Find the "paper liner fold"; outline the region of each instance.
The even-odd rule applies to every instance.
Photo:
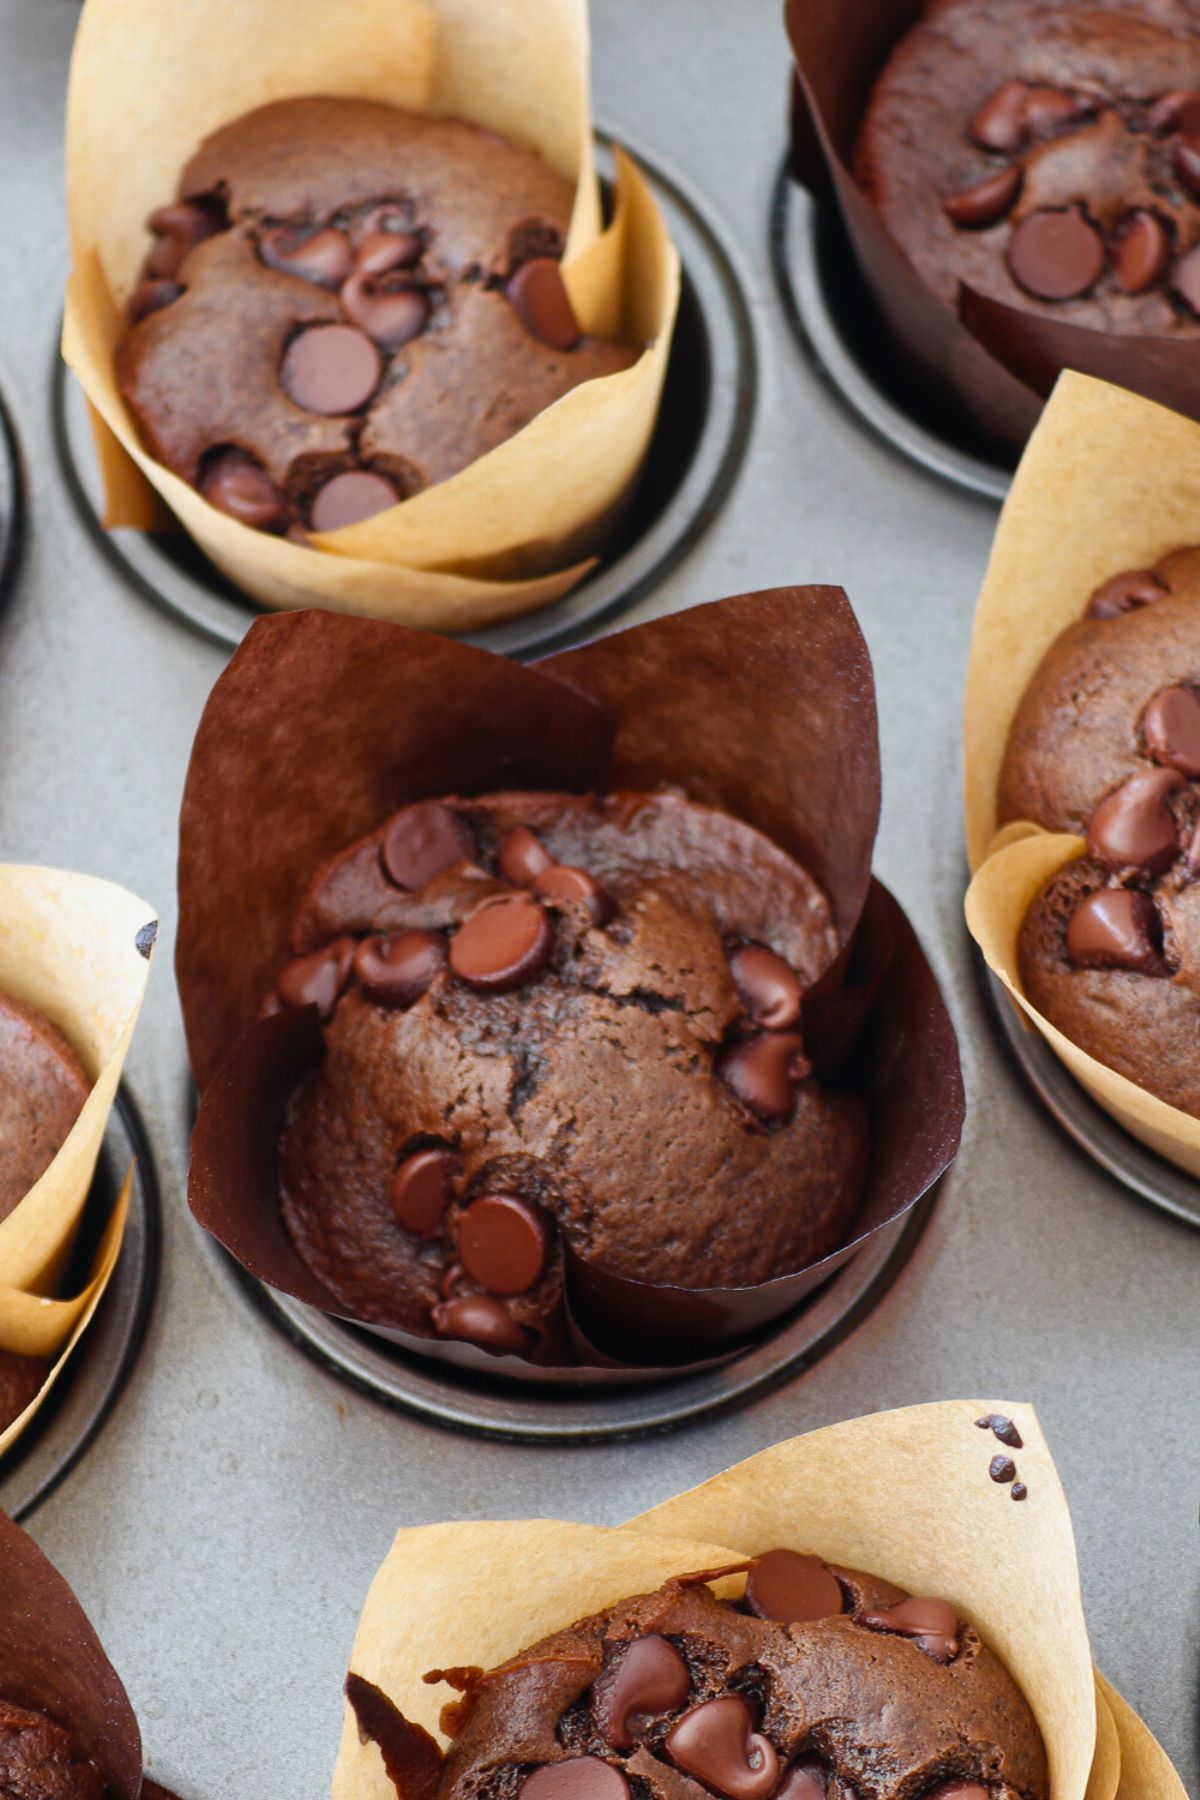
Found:
[[[499,1664],[529,1645],[624,1597],[654,1589],[672,1575],[735,1563],[776,1545],[814,1552],[832,1562],[871,1571],[916,1593],[944,1595],[976,1627],[1022,1687],[1047,1743],[1053,1800],[1107,1800],[1176,1795],[1176,1776],[1150,1736],[1091,1666],[1069,1511],[1054,1464],[1031,1407],[982,1399],[927,1405],[852,1420],[775,1446],[615,1530],[549,1520],[432,1525],[401,1531],[371,1586],[351,1652],[350,1669],[379,1687],[405,1716],[436,1736],[447,1690],[422,1681],[429,1668]],[[333,1800],[396,1800],[377,1747],[362,1741],[348,1706],[333,1781]],[[992,1411],[1015,1418],[1025,1446],[1014,1454],[1030,1495],[1019,1506],[987,1474],[995,1440],[974,1422]],[[717,1592],[737,1594],[741,1577],[727,1578]]]
[[[1097,1671],[1098,1693],[1108,1707],[1118,1742],[1121,1773],[1116,1800],[1187,1800],[1183,1782],[1168,1757],[1143,1721],[1103,1676]]]
[[[105,524],[156,530],[171,513],[229,578],[266,607],[329,606],[446,630],[466,630],[550,603],[581,579],[622,515],[648,448],[661,396],[680,288],[679,261],[649,187],[630,158],[619,157],[615,216],[603,233],[592,156],[585,0],[218,0],[200,13],[137,0],[87,0],[77,36],[68,97],[67,161],[73,268],[67,291],[63,353],[89,397],[107,496]],[[577,185],[563,272],[584,330],[647,346],[630,369],[578,385],[503,444],[450,479],[358,525],[320,536],[314,551],[239,525],[146,453],[115,379],[112,355],[124,329],[122,310],[148,242],[144,218],[174,194],[180,171],[205,133],[265,101],[316,92],[358,96],[471,119],[537,151]]]
[[[838,1081],[864,1094],[873,1115],[873,1154],[863,1206],[850,1243],[814,1266],[753,1288],[695,1291],[616,1278],[570,1254],[564,1272],[566,1306],[587,1371],[573,1363],[564,1378],[597,1386],[728,1355],[753,1332],[793,1308],[873,1235],[908,1210],[951,1161],[962,1128],[963,1098],[954,1034],[932,974],[899,907],[868,875],[880,800],[873,678],[864,642],[845,597],[835,588],[789,588],[736,597],[642,626],[524,669],[489,654],[392,626],[315,613],[258,622],[214,688],[197,734],[181,815],[178,979],[194,1072],[204,1094],[194,1142],[190,1201],[198,1218],[254,1275],[309,1303],[346,1316],[295,1253],[279,1215],[277,1175],[278,1128],[288,1093],[322,1053],[321,1034],[301,1016],[253,1023],[288,949],[292,919],[315,868],[408,800],[524,787],[574,791],[678,787],[753,824],[802,860],[831,897],[840,951],[824,991],[811,995],[807,1035]],[[560,1370],[371,1324],[397,1343],[453,1363],[531,1381],[564,1379]]]
[[[1035,424],[1042,401],[1063,369],[1081,370],[1200,417],[1196,337],[1107,332],[1020,308],[961,285],[955,303],[934,293],[868,200],[853,175],[855,142],[873,84],[898,41],[923,17],[925,0],[786,0],[786,19],[798,76],[793,116],[792,168],[797,179],[819,196],[833,191],[867,286],[894,339],[916,370],[926,392],[942,402],[950,427],[1010,448],[1019,447]]]

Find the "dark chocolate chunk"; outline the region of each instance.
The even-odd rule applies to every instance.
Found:
[[[1019,1449],[1023,1447],[1023,1440],[1014,1422],[1004,1415],[990,1414],[975,1421],[977,1428],[991,1430],[998,1440],[1012,1448]]]
[[[969,126],[970,135],[978,144],[987,149],[1010,153],[1020,149],[1026,140],[1027,130],[1025,109],[1028,87],[1023,81],[1013,79],[1005,83],[976,113]]]
[[[230,449],[220,453],[206,464],[199,483],[201,493],[208,502],[245,525],[258,529],[275,529],[286,520],[289,510],[287,499],[275,485],[266,471],[256,460],[241,450]]]
[[[1005,1455],[998,1455],[992,1458],[989,1467],[989,1473],[992,1480],[999,1484],[1006,1484],[1012,1482],[1016,1475],[1016,1466],[1012,1458]]]
[[[719,1076],[743,1104],[768,1123],[782,1123],[791,1117],[795,1103],[795,1085],[812,1071],[804,1055],[804,1040],[798,1033],[765,1033],[733,1042],[719,1057],[716,1068]]]
[[[765,946],[757,944],[739,946],[730,956],[730,969],[744,1007],[755,1023],[771,1031],[791,1030],[799,1022],[803,992],[799,978],[788,963]]]
[[[1168,590],[1165,582],[1150,570],[1128,570],[1115,575],[1099,586],[1090,597],[1087,609],[1087,616],[1098,619],[1111,618],[1153,603],[1161,598]]]
[[[769,1739],[754,1730],[755,1716],[749,1701],[740,1695],[730,1694],[704,1702],[686,1714],[668,1734],[663,1745],[669,1757],[679,1767],[726,1800],[766,1800],[777,1784],[779,1772],[778,1756]]]
[[[756,1616],[784,1624],[808,1622],[837,1616],[845,1612],[845,1600],[839,1581],[819,1557],[777,1548],[755,1558],[747,1577],[744,1598],[747,1606]]]
[[[490,1292],[503,1296],[513,1296],[527,1291],[542,1277],[549,1252],[549,1234],[544,1213],[537,1207],[516,1196],[497,1193],[485,1195],[474,1201],[463,1215],[459,1229],[459,1252],[467,1272]]]
[[[485,992],[503,992],[520,986],[537,976],[548,961],[554,942],[553,926],[545,910],[533,899],[521,898],[503,899],[484,906],[467,920],[451,941],[449,957],[452,970],[469,985]]]
[[[338,999],[349,983],[357,941],[350,937],[341,937],[307,955],[295,958],[285,964],[277,979],[277,992],[284,1005],[291,1007],[316,1005],[324,1021],[331,1016]]]
[[[355,955],[354,970],[360,985],[373,1000],[388,1006],[408,1007],[427,991],[447,963],[446,940],[440,933],[412,929],[394,936],[373,935],[360,942]]]
[[[451,1195],[456,1160],[452,1151],[442,1146],[431,1146],[411,1153],[400,1161],[393,1179],[390,1197],[393,1211],[399,1224],[419,1237],[430,1238],[439,1234]]]
[[[597,1757],[581,1756],[542,1766],[527,1777],[518,1790],[519,1800],[629,1800],[630,1792],[628,1781],[619,1769]]]
[[[1106,867],[1115,871],[1130,870],[1151,873],[1164,869],[1175,859],[1180,849],[1178,828],[1167,801],[1169,795],[1186,784],[1176,769],[1158,768],[1134,774],[1101,802],[1088,821],[1087,840],[1093,855]]]
[[[323,416],[343,416],[364,407],[378,387],[383,365],[379,350],[370,337],[352,325],[329,323],[310,326],[293,337],[284,354],[280,374],[282,386],[296,405]]]
[[[289,226],[276,226],[264,231],[258,242],[258,254],[267,266],[329,288],[338,288],[349,274],[353,259],[349,239],[343,231],[329,227],[308,234]]]
[[[1169,264],[1171,253],[1171,238],[1166,226],[1156,214],[1146,209],[1139,209],[1132,213],[1115,244],[1112,255],[1113,269],[1118,284],[1126,294],[1135,295],[1148,291],[1162,280]]]
[[[1041,209],[1027,215],[1014,229],[1008,249],[1008,263],[1014,279],[1029,294],[1048,301],[1066,300],[1086,294],[1103,273],[1105,254],[1103,240],[1078,207],[1063,209]]]
[[[433,1307],[431,1315],[435,1329],[442,1336],[472,1343],[495,1354],[523,1355],[529,1349],[530,1335],[509,1313],[500,1301],[487,1295],[472,1295],[452,1298]]]
[[[350,470],[335,475],[316,492],[310,507],[310,526],[315,531],[331,531],[357,523],[398,503],[403,497],[388,480],[374,471]]]
[[[1161,920],[1151,897],[1137,890],[1104,889],[1084,897],[1068,921],[1066,944],[1068,958],[1079,967],[1119,969],[1153,975],[1164,973]]]
[[[1010,1496],[1013,1501],[1021,1502],[1026,1499],[1028,1491],[1026,1484],[1022,1482],[1016,1482],[1010,1491]]]
[[[584,869],[568,865],[554,865],[538,875],[533,882],[533,891],[541,897],[584,902],[587,906],[593,925],[602,926],[614,917],[616,906],[610,894]]]
[[[687,1698],[690,1688],[690,1675],[686,1661],[673,1644],[663,1636],[651,1635],[630,1641],[612,1678],[606,1679],[593,1701],[593,1712],[597,1727],[605,1741],[617,1749],[630,1749],[636,1741],[630,1722],[638,1718],[649,1719],[677,1709]]]
[[[1200,695],[1190,686],[1178,685],[1161,690],[1148,704],[1142,716],[1142,735],[1147,753],[1155,763],[1171,768],[1188,777],[1200,777]]]
[[[900,1635],[914,1642],[917,1648],[937,1662],[948,1663],[958,1655],[958,1619],[954,1608],[947,1601],[934,1597],[913,1597],[890,1608],[867,1611],[856,1615],[858,1623],[870,1629]]]
[[[1023,168],[1018,162],[993,172],[974,186],[943,199],[943,210],[955,226],[967,229],[982,229],[994,224],[1006,214],[1015,202],[1023,181]]]
[[[525,329],[537,340],[561,351],[568,351],[577,343],[580,332],[557,260],[547,257],[539,257],[522,264],[508,281],[505,292]]]
[[[498,870],[503,879],[512,885],[523,888],[531,888],[537,878],[554,866],[552,857],[533,831],[523,826],[517,826],[507,834],[498,851]]]
[[[381,859],[385,872],[399,887],[414,890],[422,888],[439,874],[460,862],[475,860],[476,843],[469,825],[459,812],[436,801],[416,802],[398,811],[389,822],[381,845]]]
[[[409,285],[384,286],[379,277],[357,270],[344,282],[339,295],[340,304],[348,319],[376,342],[392,350],[398,349],[420,334],[428,323],[431,311],[429,299],[422,289]]]

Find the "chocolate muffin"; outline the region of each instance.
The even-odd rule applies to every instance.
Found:
[[[378,1740],[397,1792],[439,1800],[674,1800],[701,1792],[739,1800],[1045,1800],[1050,1790],[1046,1754],[1033,1713],[1006,1668],[950,1604],[790,1550],[776,1549],[723,1574],[749,1569],[742,1599],[719,1600],[705,1584],[714,1571],[682,1576],[649,1595],[628,1599],[524,1650],[497,1670],[432,1671],[464,1693],[442,1713],[443,1728],[453,1741],[444,1755],[426,1732],[404,1720],[380,1691],[352,1671],[345,1687],[363,1735]]]
[[[572,387],[632,365],[640,351],[582,337],[558,268],[573,202],[573,185],[534,154],[466,121],[410,113],[366,100],[315,96],[274,102],[233,121],[208,137],[183,172],[176,200],[150,215],[155,240],[128,306],[130,328],[117,350],[118,380],[151,454],[243,524],[296,538],[356,522],[446,479],[499,445]]]
[[[1197,335],[1200,310],[1200,16],[1189,0],[929,0],[919,23],[903,37],[877,79],[857,140],[856,173],[865,193],[928,287],[953,307],[961,283],[1016,308],[1111,332]]]
[[[96,1765],[78,1752],[70,1733],[43,1714],[14,1706],[0,1698],[0,1794],[18,1800],[108,1800],[110,1790]]]
[[[0,1350],[0,1433],[7,1429],[25,1410],[41,1390],[52,1368],[52,1362],[46,1358],[20,1355]]]
[[[50,1164],[77,1119],[92,1085],[73,1048],[54,1024],[35,1007],[0,995],[0,1168],[0,1221],[9,1215]]]
[[[865,1104],[814,1079],[801,1027],[801,999],[837,952],[827,899],[804,870],[754,828],[675,793],[594,795],[509,793],[411,804],[317,872],[294,925],[292,950],[267,1006],[318,1004],[324,1019],[324,1061],[293,1098],[281,1145],[280,1182],[285,1221],[302,1259],[355,1317],[423,1334],[436,1333],[548,1363],[570,1358],[562,1289],[564,1254],[643,1281],[695,1288],[751,1285],[805,1267],[843,1242],[863,1189],[869,1149]]]
[[[1018,941],[1021,981],[1032,1004],[1084,1051],[1176,1107],[1200,1117],[1200,1071],[1195,1052],[1200,1015],[1197,993],[1200,951],[1200,549],[1186,547],[1167,556],[1153,569],[1120,572],[1095,590],[1084,617],[1058,636],[1035,673],[1013,722],[999,783],[999,821],[1029,819],[1048,829],[1085,835],[1089,852],[1060,870],[1033,901]]]

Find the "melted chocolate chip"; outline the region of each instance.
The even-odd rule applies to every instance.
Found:
[[[258,242],[259,257],[267,266],[329,288],[338,288],[348,275],[352,265],[352,253],[349,239],[343,231],[331,227],[308,233],[286,226],[277,226],[264,231]]]
[[[869,1629],[904,1636],[935,1661],[949,1664],[958,1654],[958,1621],[955,1609],[947,1602],[937,1597],[913,1597],[890,1608],[867,1611],[857,1615],[857,1622]]]
[[[1112,260],[1116,281],[1125,293],[1135,295],[1145,292],[1157,285],[1165,275],[1171,257],[1171,237],[1163,221],[1153,212],[1141,209],[1132,213],[1113,249]]]
[[[612,1678],[606,1680],[592,1701],[596,1725],[606,1742],[617,1749],[629,1749],[637,1742],[630,1722],[639,1718],[647,1720],[675,1710],[685,1702],[690,1689],[690,1674],[684,1657],[666,1637],[653,1634],[630,1642]]]
[[[1022,1482],[1016,1482],[1010,1491],[1010,1496],[1013,1501],[1020,1502],[1026,1499],[1028,1491],[1026,1484]]]
[[[778,1756],[769,1739],[754,1730],[754,1715],[750,1703],[740,1695],[729,1694],[703,1703],[684,1715],[666,1737],[664,1747],[672,1762],[726,1800],[766,1800],[777,1784],[779,1769]]]
[[[554,865],[538,875],[532,884],[534,893],[544,898],[585,902],[593,925],[599,927],[611,920],[616,911],[616,905],[611,895],[584,869],[568,865]]]
[[[717,1074],[740,1101],[766,1123],[782,1123],[791,1117],[795,1103],[795,1085],[812,1071],[804,1055],[804,1042],[799,1033],[769,1032],[735,1042],[722,1053],[717,1062]]]
[[[422,801],[401,809],[389,821],[381,846],[381,859],[385,872],[398,887],[411,890],[420,889],[456,863],[474,860],[476,853],[475,839],[468,823],[458,812],[436,801]]]
[[[530,1342],[529,1334],[509,1313],[500,1301],[486,1295],[473,1295],[452,1298],[433,1307],[431,1315],[435,1329],[441,1336],[472,1343],[494,1354],[522,1355],[528,1350]]]
[[[354,268],[363,275],[378,276],[399,268],[409,268],[420,261],[423,246],[419,236],[412,232],[381,229],[368,231],[359,240],[354,257]]]
[[[939,1785],[924,1796],[924,1800],[992,1800],[991,1790],[981,1784],[967,1780],[954,1780]]]
[[[517,826],[507,834],[499,848],[497,862],[500,876],[514,887],[531,888],[536,880],[554,866],[552,857],[533,831],[524,826]]]
[[[446,1209],[450,1201],[456,1160],[452,1151],[439,1145],[415,1151],[401,1160],[394,1175],[390,1194],[392,1209],[399,1224],[419,1237],[430,1238],[440,1234]]]
[[[1171,290],[1195,313],[1200,316],[1200,244],[1185,254],[1174,267],[1170,281]]]
[[[1041,209],[1027,215],[1015,228],[1007,252],[1010,271],[1019,285],[1034,297],[1049,301],[1067,300],[1086,294],[1102,274],[1106,260],[1103,240],[1078,207],[1063,209]]]
[[[503,1296],[513,1296],[527,1291],[542,1277],[549,1251],[549,1232],[542,1210],[513,1195],[487,1194],[474,1201],[463,1215],[459,1230],[459,1252],[467,1272],[490,1292]]]
[[[1123,970],[1158,976],[1164,971],[1161,921],[1152,898],[1138,890],[1104,889],[1084,897],[1068,921],[1066,944],[1068,957],[1077,967]]]
[[[736,949],[730,956],[730,970],[744,1007],[755,1023],[771,1031],[791,1030],[799,1022],[803,992],[799,979],[789,964],[764,945],[748,944]]]
[[[1012,1448],[1022,1449],[1023,1441],[1017,1428],[1013,1421],[1004,1415],[990,1414],[975,1421],[977,1428],[991,1430],[998,1440]]]
[[[1171,768],[1188,777],[1200,777],[1200,695],[1190,686],[1178,685],[1163,690],[1153,697],[1142,715],[1142,735],[1147,753],[1155,763]]]
[[[978,144],[987,149],[1010,153],[1022,148],[1027,136],[1025,109],[1028,90],[1026,82],[1014,79],[1007,82],[977,111],[969,126],[970,135]]]
[[[815,1758],[805,1757],[790,1765],[774,1795],[773,1800],[829,1800],[830,1771]]]
[[[205,465],[199,484],[202,495],[211,504],[243,524],[255,529],[273,529],[284,523],[289,511],[288,502],[261,464],[242,450],[231,449],[220,453]]]
[[[1183,136],[1176,141],[1173,151],[1173,162],[1175,171],[1181,182],[1194,198],[1200,198],[1200,139]]]
[[[1132,870],[1150,874],[1166,868],[1180,852],[1178,829],[1167,800],[1169,795],[1186,784],[1177,770],[1158,768],[1134,774],[1101,802],[1088,821],[1087,840],[1092,854],[1106,867],[1115,871]]]
[[[130,325],[135,325],[152,314],[172,304],[186,291],[179,282],[167,279],[149,279],[141,281],[131,294],[126,304],[126,315]]]
[[[451,942],[449,957],[453,972],[469,985],[483,992],[503,992],[519,987],[539,974],[549,960],[554,940],[553,926],[545,910],[532,899],[499,900],[480,908],[459,930]]]
[[[1098,619],[1111,618],[1153,603],[1162,598],[1168,590],[1165,582],[1150,570],[1129,570],[1117,574],[1096,588],[1090,598],[1087,609],[1087,616]]]
[[[429,321],[431,309],[428,297],[422,289],[408,285],[382,286],[379,278],[357,270],[344,282],[339,295],[340,304],[347,317],[373,340],[391,350],[398,349],[422,333]]]
[[[183,200],[155,210],[147,221],[157,240],[146,256],[143,271],[146,276],[161,279],[174,279],[193,247],[226,228],[222,211],[213,205],[196,200]]]
[[[999,1484],[1006,1484],[1012,1482],[1016,1475],[1016,1465],[1010,1457],[1003,1455],[998,1455],[992,1458],[989,1467],[989,1473],[992,1480]]]
[[[312,530],[320,532],[331,531],[360,522],[398,503],[403,497],[388,480],[374,471],[362,470],[348,470],[335,475],[317,491],[310,506],[309,520]]]
[[[279,997],[285,1006],[294,1007],[316,1005],[323,1020],[330,1018],[337,1001],[350,979],[357,942],[349,936],[339,938],[311,953],[291,960],[280,971],[276,984]]]
[[[1023,182],[1023,169],[1018,162],[990,174],[972,187],[943,199],[943,210],[952,223],[961,229],[983,229],[995,223],[1005,215],[1014,204]]]
[[[557,260],[547,257],[537,257],[521,265],[507,283],[505,293],[525,329],[536,339],[554,349],[569,351],[581,335]]]
[[[1066,125],[1094,116],[1100,111],[1101,103],[1096,97],[1046,85],[1036,85],[1029,88],[1025,96],[1023,115],[1027,132],[1036,137],[1048,136]]]
[[[354,968],[358,981],[370,998],[386,1006],[409,1007],[427,991],[447,963],[446,941],[439,933],[413,929],[393,937],[377,935],[366,938],[359,944],[355,955]]]
[[[1200,131],[1200,94],[1194,90],[1174,90],[1160,97],[1151,109],[1148,118],[1149,127],[1154,133],[1163,134],[1175,130],[1193,133]]]
[[[323,416],[344,416],[365,407],[378,386],[383,368],[381,354],[370,336],[350,325],[332,323],[311,326],[299,332],[290,342],[283,357],[279,379],[285,391],[298,407]]]
[[[581,1756],[538,1768],[524,1781],[518,1791],[519,1800],[629,1800],[630,1790],[627,1780],[619,1769],[597,1757]]]
[[[837,1616],[845,1611],[844,1595],[837,1579],[819,1557],[776,1548],[755,1559],[747,1576],[744,1598],[747,1606],[756,1616],[782,1624],[803,1623]]]

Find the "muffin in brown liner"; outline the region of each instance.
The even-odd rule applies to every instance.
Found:
[[[292,1012],[254,1023],[288,948],[288,930],[314,868],[399,806],[418,798],[519,788],[588,791],[675,787],[754,826],[802,863],[830,899],[838,952],[808,998],[812,1056],[822,1071],[868,1097],[875,1152],[852,1242],[818,1265],[748,1288],[697,1290],[621,1281],[573,1257],[564,1282],[580,1356],[628,1365],[623,1369],[537,1368],[518,1359],[372,1326],[425,1354],[525,1379],[628,1379],[630,1366],[682,1364],[725,1352],[795,1304],[865,1240],[912,1205],[951,1161],[962,1124],[962,1092],[954,1035],[929,969],[896,903],[869,880],[879,792],[874,689],[866,650],[846,600],[836,589],[793,588],[737,597],[628,631],[530,668],[398,628],[316,613],[258,622],[214,690],[197,735],[181,819],[178,976],[194,1069],[203,1094],[193,1150],[190,1201],[198,1217],[254,1275],[327,1311],[348,1316],[301,1263],[279,1215],[276,1122],[296,1081],[322,1053],[315,1015]]]
[[[942,405],[948,425],[960,434],[990,439],[999,450],[1018,450],[1037,420],[1042,401],[1064,367],[1084,371],[1200,418],[1200,378],[1196,374],[1195,337],[1108,331],[1022,310],[961,284],[955,306],[933,292],[865,196],[852,171],[856,138],[875,80],[897,43],[925,14],[924,0],[786,0],[786,21],[797,69],[793,124],[792,172],[817,196],[833,191],[866,284],[898,347]]]
[[[0,1723],[4,1704],[42,1715],[69,1734],[75,1756],[96,1766],[110,1800],[174,1800],[166,1790],[143,1776],[141,1735],[128,1696],[74,1593],[28,1535],[0,1511]]]

